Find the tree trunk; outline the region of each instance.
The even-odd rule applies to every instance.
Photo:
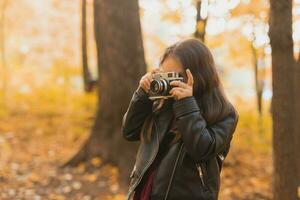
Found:
[[[99,155],[104,162],[110,162],[117,165],[120,168],[121,184],[128,185],[129,179],[129,174],[133,166],[138,145],[138,143],[128,142],[122,137],[121,130],[121,123],[124,112],[125,113],[133,93],[138,86],[138,81],[142,75],[146,73],[146,66],[143,47],[138,2],[137,0],[132,1],[112,0],[106,1],[98,0],[94,0],[94,21],[98,63],[98,107],[95,121],[90,136],[80,150],[66,165],[76,165],[80,162]]]
[[[255,87],[257,102],[257,107],[260,118],[262,115],[262,105],[263,107],[262,100],[262,96],[264,88],[264,77],[260,68],[259,70],[259,58],[257,50],[254,45],[254,40],[250,42],[251,48],[253,59],[254,72],[255,82]]]
[[[208,18],[203,19],[201,16],[201,10],[202,2],[201,0],[197,0],[196,3],[196,8],[197,12],[196,19],[196,30],[194,34],[194,37],[199,39],[203,42],[205,42],[206,27],[207,19]]]
[[[83,72],[84,90],[87,92],[91,92],[93,89],[96,83],[96,80],[93,80],[93,79],[90,72],[88,64],[88,59],[87,36],[86,13],[86,0],[82,0],[82,6],[81,27],[81,33],[82,41],[81,39],[82,51],[82,62]]]
[[[296,99],[295,91],[299,86],[299,82],[296,86],[295,72],[296,68],[293,52],[292,25],[292,0],[270,0],[271,6],[269,22],[270,27],[269,31],[270,41],[272,49],[272,83],[273,91],[272,106],[273,128],[273,154],[274,174],[273,178],[274,184],[274,200],[281,200],[283,199],[294,200],[298,199],[297,190],[299,183],[299,166],[296,165],[299,163],[299,145],[295,146],[299,141],[299,130],[296,129],[296,124],[300,122],[295,120],[300,118],[299,117],[300,112],[297,113],[295,109],[299,107],[299,99]]]
[[[298,170],[296,175],[298,182],[297,181],[298,193],[298,198],[300,198],[300,160],[299,156],[300,148],[300,53],[299,51],[298,61],[297,61],[295,77],[295,102],[296,102],[295,106],[295,110],[294,112],[298,114],[295,117],[295,124],[296,138],[295,143],[296,141],[295,147],[299,147],[296,149],[295,148],[296,153],[295,154],[299,155],[295,158],[297,158],[297,170]]]

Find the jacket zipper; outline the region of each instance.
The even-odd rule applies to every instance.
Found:
[[[203,171],[202,167],[200,163],[196,163],[197,168],[199,173],[199,176],[201,180],[203,188],[205,189],[205,185]]]
[[[134,167],[130,175],[130,177],[131,179],[134,175],[136,169],[136,165],[134,165]]]
[[[157,135],[156,133],[157,137],[157,147],[155,152],[155,156],[152,157],[150,161],[151,162],[146,163],[148,164],[144,169],[141,174],[138,180],[135,184],[136,185],[133,185],[131,190],[127,198],[129,199],[129,198],[137,185],[138,185],[141,180],[143,176],[143,175],[154,160],[158,151],[159,147],[159,137],[157,127],[155,120],[155,118],[153,118],[153,121],[156,129]]]
[[[223,163],[224,158],[225,157],[221,154],[218,154],[218,156],[221,160]]]
[[[171,177],[167,188],[166,194],[164,200],[168,200],[167,199],[169,192],[170,188],[173,178],[175,172],[178,162],[182,149],[183,145],[183,143],[182,143],[178,154],[176,158],[175,164],[173,168]]]

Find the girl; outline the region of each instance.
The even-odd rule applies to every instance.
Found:
[[[185,39],[174,44],[167,48],[161,58],[159,68],[145,74],[140,80],[138,89],[134,93],[128,108],[123,117],[122,126],[122,133],[124,138],[129,141],[140,141],[140,145],[136,156],[136,160],[130,178],[129,192],[126,199],[143,200],[214,200],[218,199],[220,184],[220,175],[222,164],[229,150],[231,140],[236,128],[239,116],[236,110],[229,101],[225,94],[217,72],[211,52],[199,39]],[[175,87],[169,91],[173,98],[149,100],[149,92],[152,74],[159,72],[172,72],[179,72],[184,78],[183,82],[174,80],[170,84]]]

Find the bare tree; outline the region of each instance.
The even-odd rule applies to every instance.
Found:
[[[194,3],[196,3],[196,8],[197,12],[196,19],[196,30],[194,34],[194,37],[199,39],[204,42],[205,42],[206,27],[207,21],[207,17],[202,17],[201,9],[203,5],[204,2],[202,0],[198,0]]]
[[[265,72],[266,72],[264,64],[265,55],[264,51],[264,47],[263,45],[262,52],[263,53],[259,53],[259,51],[255,46],[254,44],[255,40],[255,35],[253,32],[253,38],[250,44],[252,55],[253,64],[254,68],[255,86],[256,95],[257,101],[257,107],[259,115],[260,116],[262,116],[263,102],[262,96],[263,94],[265,83]]]
[[[82,0],[82,7],[81,28],[81,34],[82,40],[81,38],[82,50],[82,62],[83,72],[84,88],[86,92],[91,92],[93,89],[96,83],[96,80],[93,80],[91,73],[89,69],[88,63],[87,36],[87,25],[86,21],[87,19],[86,4],[86,0]]]

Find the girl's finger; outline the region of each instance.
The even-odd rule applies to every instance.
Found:
[[[172,92],[171,96],[175,99],[177,100],[177,96],[176,92]]]
[[[194,80],[193,81],[193,76],[190,70],[188,69],[187,68],[186,72],[188,79],[188,83],[186,83],[190,86],[193,86]]]
[[[150,81],[149,80],[145,80],[145,84],[148,89],[150,89]]]
[[[172,81],[170,84],[170,85],[175,86],[181,87],[184,88],[188,88],[188,85],[186,83],[179,81]]]
[[[146,91],[148,91],[148,89],[146,85],[145,84],[141,84],[141,87]]]
[[[146,79],[150,82],[151,82],[153,78],[152,78],[151,74],[150,76],[147,76]]]
[[[173,93],[173,92],[178,90],[179,91],[184,92],[184,89],[179,87],[176,87],[172,88],[169,92],[169,93]]]
[[[173,92],[173,96],[174,95],[176,100],[177,100],[181,97],[183,96],[183,92],[182,92],[178,90],[177,90]]]

